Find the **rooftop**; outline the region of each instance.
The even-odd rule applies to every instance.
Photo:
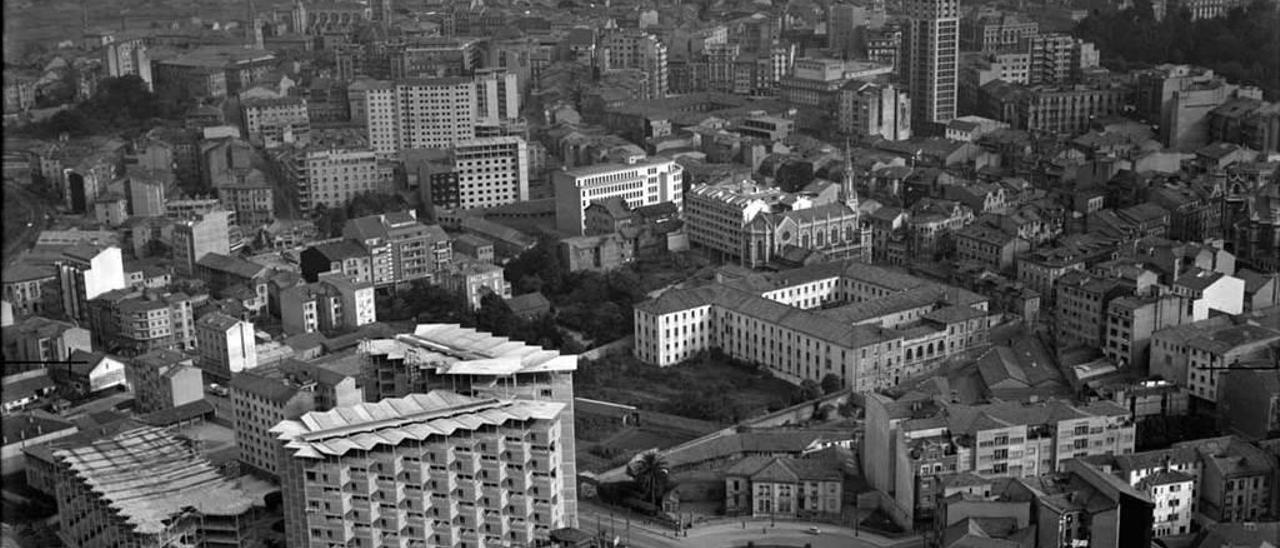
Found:
[[[555,420],[564,408],[562,403],[521,400],[478,399],[438,390],[423,394],[412,394],[403,398],[393,398],[320,412],[310,412],[297,419],[282,422],[271,429],[297,457],[324,458],[343,455],[352,449],[366,451],[381,445],[398,445],[406,439],[424,440],[432,436],[448,436],[460,431],[465,432],[487,425],[500,425],[510,421]]]
[[[454,324],[419,324],[412,334],[401,334],[392,339],[376,339],[363,342],[362,349],[371,354],[384,354],[393,359],[400,358],[433,365],[438,374],[454,374],[508,376],[519,373],[563,372],[576,370],[578,356],[574,355],[562,355],[558,352]]]
[[[232,516],[241,514],[256,506],[262,506],[264,501],[254,499],[236,483],[224,478],[208,461],[192,452],[189,445],[165,430],[153,427],[142,427],[90,442],[83,446],[56,450],[54,457],[66,466],[140,534],[156,534],[167,530],[171,521],[193,509],[203,515]]]

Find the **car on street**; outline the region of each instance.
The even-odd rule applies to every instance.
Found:
[[[806,531],[806,533],[814,535],[818,535],[822,533],[820,528],[815,526],[816,527],[809,527]]]

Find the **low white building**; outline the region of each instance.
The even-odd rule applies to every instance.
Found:
[[[1137,489],[1147,492],[1154,504],[1153,515],[1153,533],[1157,537],[1186,534],[1190,531],[1193,503],[1195,499],[1195,477],[1185,473],[1166,469],[1147,476],[1136,484]]]

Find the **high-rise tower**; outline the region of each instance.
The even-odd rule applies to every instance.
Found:
[[[934,133],[939,124],[944,124],[956,117],[958,73],[959,0],[906,0],[908,22],[903,37],[899,68],[900,79],[907,84],[912,104],[912,115],[917,132]]]

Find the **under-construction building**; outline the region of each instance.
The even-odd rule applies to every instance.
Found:
[[[375,401],[435,390],[446,390],[474,397],[493,397],[555,402],[565,405],[558,421],[564,448],[562,470],[566,479],[577,478],[575,451],[573,373],[577,369],[578,355],[569,355],[453,324],[421,324],[411,333],[401,334],[391,339],[363,340],[360,349],[365,358],[362,372],[365,401]],[[566,526],[577,527],[577,487],[575,481],[565,481],[563,494]]]
[[[55,481],[56,499],[61,525],[58,535],[68,547],[158,547],[173,548],[261,546],[263,541],[253,533],[252,523],[261,517],[265,507],[265,495],[274,489],[263,481],[245,477],[235,480],[224,477],[200,452],[198,444],[159,428],[147,426],[123,431],[78,447],[60,449],[54,452],[58,467]]]

